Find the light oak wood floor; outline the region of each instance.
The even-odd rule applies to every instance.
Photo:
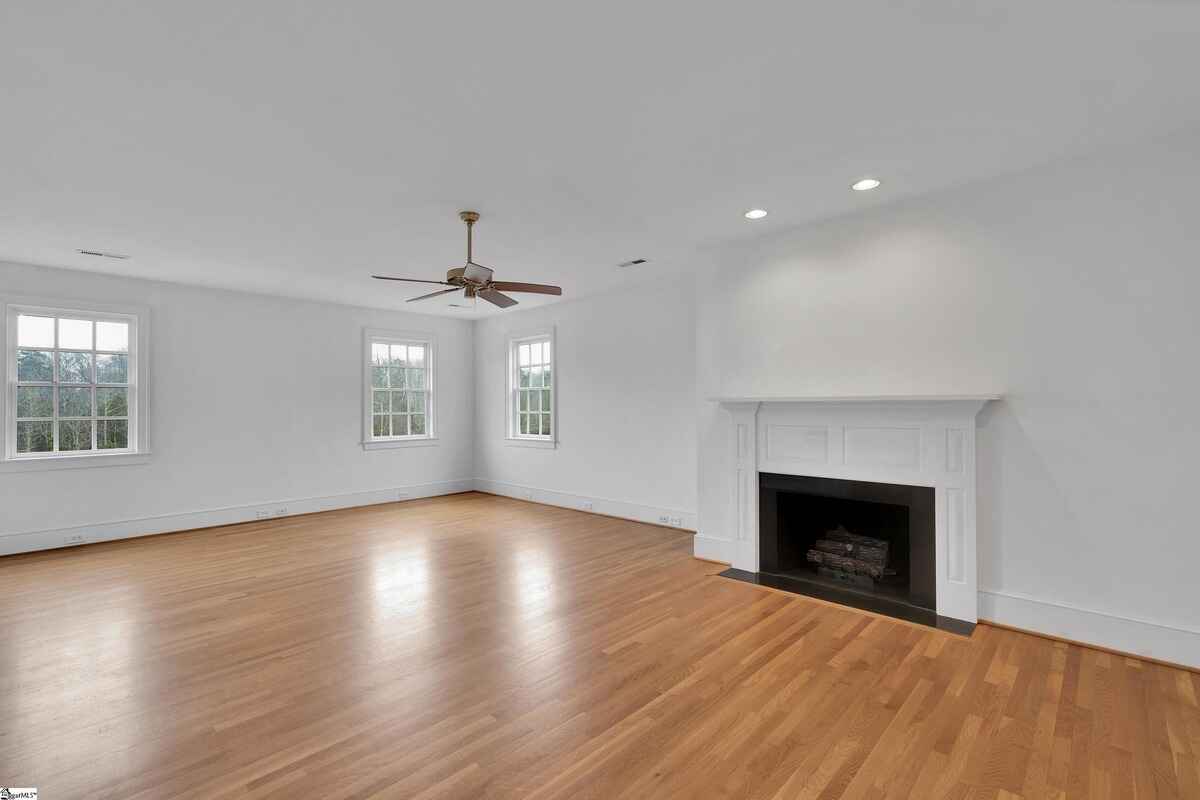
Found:
[[[970,640],[716,577],[721,567],[691,559],[689,534],[476,493],[0,559],[0,782],[39,787],[44,798],[645,798],[1038,798],[1200,798],[1200,675],[981,625]]]

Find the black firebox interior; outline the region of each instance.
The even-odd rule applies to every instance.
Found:
[[[773,580],[779,587],[872,611],[927,624],[936,624],[935,539],[935,489],[928,487],[762,473],[760,479],[760,576]],[[874,577],[825,566],[810,560],[809,552],[829,544],[830,531],[847,532],[888,542],[886,572]]]

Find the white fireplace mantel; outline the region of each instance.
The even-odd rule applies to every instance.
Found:
[[[758,396],[709,398],[729,412],[733,558],[733,567],[751,572],[759,572],[758,497],[760,472],[934,487],[935,491],[937,614],[973,623],[977,621],[975,417],[987,402],[1000,399],[1000,395],[942,395],[912,396]]]

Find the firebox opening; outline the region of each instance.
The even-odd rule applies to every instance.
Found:
[[[934,489],[927,487],[762,473],[760,477],[760,574],[777,578],[794,591],[923,623],[936,618]]]
[[[776,564],[771,568],[764,566],[764,571],[794,575],[843,588],[908,600],[909,592],[909,516],[907,506],[788,493],[778,495],[780,536]]]

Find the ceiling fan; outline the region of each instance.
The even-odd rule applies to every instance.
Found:
[[[515,305],[519,302],[502,292],[525,292],[558,296],[563,293],[560,286],[493,280],[494,270],[473,262],[472,243],[472,229],[481,216],[475,211],[462,211],[458,214],[467,227],[467,256],[465,265],[447,270],[445,281],[404,278],[378,275],[371,275],[375,279],[407,282],[439,284],[453,287],[408,299],[409,303],[451,293],[462,289],[466,298],[479,297],[503,309]]]

